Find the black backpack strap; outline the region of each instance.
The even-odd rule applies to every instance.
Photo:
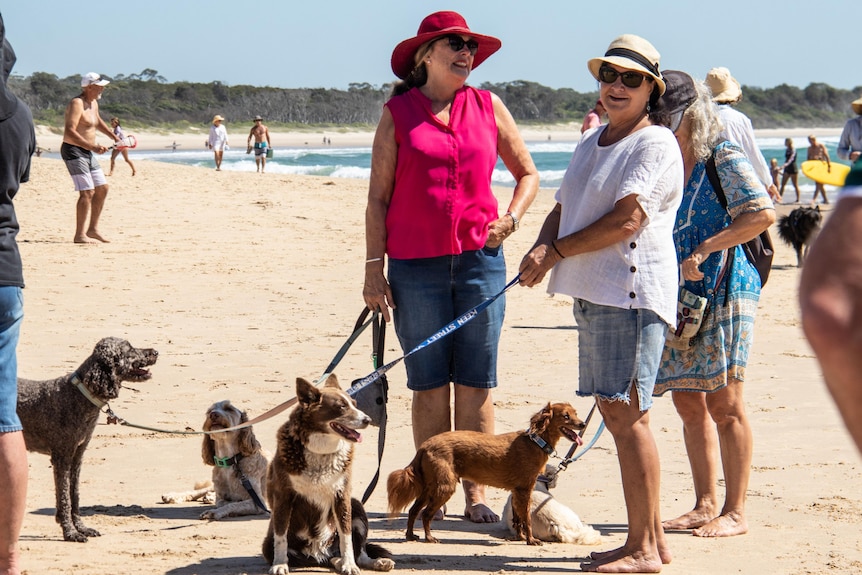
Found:
[[[362,497],[361,501],[364,505],[368,500],[376,487],[379,480],[386,437],[386,427],[388,416],[386,407],[388,402],[388,380],[384,373],[379,379],[383,396],[383,414],[378,429],[378,467],[372,479],[366,489]],[[373,348],[372,352],[373,366],[376,369],[384,364],[385,338],[385,333],[386,323],[382,318],[381,314],[375,312],[375,318],[372,324],[373,340]]]
[[[725,211],[727,211],[727,199],[720,180],[717,170],[715,158],[715,148],[712,152],[706,163],[706,170],[707,176],[714,190],[719,202]]]

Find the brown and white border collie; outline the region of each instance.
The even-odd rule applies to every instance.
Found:
[[[368,520],[362,504],[351,496],[351,473],[354,444],[362,439],[358,430],[369,426],[370,418],[357,408],[352,398],[340,389],[336,378],[333,374],[320,389],[300,377],[296,383],[297,406],[277,434],[277,451],[268,469],[267,494],[272,515],[262,549],[264,557],[271,566],[269,574],[282,575],[289,573],[289,567],[330,566],[343,575],[358,575],[360,567],[378,571],[390,571],[395,564],[390,553],[380,546],[367,542]]]

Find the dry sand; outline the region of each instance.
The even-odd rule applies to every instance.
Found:
[[[24,326],[19,348],[19,372],[23,378],[53,378],[75,369],[103,336],[119,336],[161,353],[151,381],[128,388],[110,407],[129,422],[173,429],[200,428],[208,405],[228,398],[255,416],[292,397],[295,377],[317,378],[347,336],[362,307],[364,181],[230,172],[139,161],[135,178],[122,168],[113,178],[101,230],[113,242],[90,246],[72,244],[75,194],[61,161],[35,157],[31,180],[16,197],[26,278]],[[779,244],[773,273],[762,297],[746,392],[756,442],[748,503],[750,534],[710,541],[679,532],[668,535],[675,560],[662,571],[669,575],[859,573],[862,569],[862,476],[859,458],[822,383],[816,362],[800,331],[796,296],[799,272],[790,249]],[[81,508],[87,522],[103,534],[84,544],[64,542],[54,519],[54,488],[49,458],[30,454],[30,487],[21,543],[27,574],[226,575],[267,573],[259,548],[268,522],[262,516],[207,523],[198,519],[204,504],[160,504],[161,493],[188,489],[211,472],[200,460],[200,438],[161,434],[106,423],[103,416],[85,456],[81,480]],[[469,575],[492,573],[573,573],[590,550],[616,547],[625,539],[625,510],[612,438],[605,433],[595,448],[562,474],[555,495],[604,534],[598,547],[555,544],[533,547],[509,539],[502,524],[474,525],[460,519],[462,494],[453,497],[446,520],[433,526],[442,543],[404,542],[405,519],[386,520],[384,488],[378,487],[368,504],[373,539],[393,551],[399,572]],[[509,291],[500,360],[501,387],[495,392],[497,431],[524,429],[530,416],[548,401],[570,400],[584,417],[591,402],[573,395],[577,380],[577,335],[567,298],[548,298],[543,287]],[[661,513],[669,518],[688,510],[694,501],[680,423],[669,398],[659,399],[650,416],[662,462]],[[382,475],[407,464],[413,454],[403,363],[391,370],[390,422]],[[511,277],[553,203],[551,190],[542,190],[518,232],[506,242]],[[371,372],[370,335],[364,336],[335,371],[345,383]],[[358,448],[353,490],[361,494],[376,469],[376,430],[371,429]],[[258,438],[271,451],[283,415],[255,427]],[[490,488],[491,505],[500,512],[507,494]],[[387,360],[401,356],[393,333],[387,340]]]

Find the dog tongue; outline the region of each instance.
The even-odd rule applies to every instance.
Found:
[[[347,439],[354,442],[362,442],[362,437],[360,433],[355,430],[349,428],[345,426],[339,424],[335,422],[331,422],[331,427],[338,433]]]

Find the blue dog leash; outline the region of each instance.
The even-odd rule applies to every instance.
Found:
[[[501,291],[460,316],[436,332],[402,356],[378,368],[367,376],[355,382],[346,392],[352,396],[378,379],[404,359],[459,329],[472,320],[504,294],[512,287],[517,284],[520,278],[520,273],[508,283]]]

